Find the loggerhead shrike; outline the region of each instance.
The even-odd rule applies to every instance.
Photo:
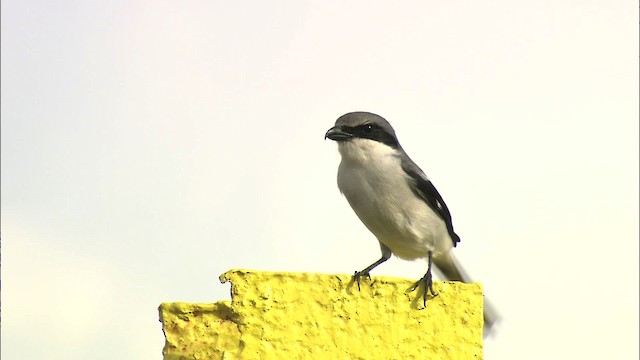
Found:
[[[383,117],[367,112],[352,112],[339,117],[334,126],[326,132],[325,137],[337,142],[341,158],[337,177],[338,187],[362,222],[378,239],[382,254],[381,258],[361,271],[355,271],[354,278],[360,290],[361,278],[370,278],[370,271],[390,258],[391,254],[408,261],[426,257],[428,265],[425,275],[413,285],[412,291],[424,284],[423,302],[425,307],[429,291],[434,296],[431,267],[433,262],[447,280],[470,282],[469,277],[450,251],[461,240],[454,231],[450,212],[442,197],[428,178],[403,150],[390,124]],[[485,300],[484,313],[485,337],[497,319],[494,311]]]

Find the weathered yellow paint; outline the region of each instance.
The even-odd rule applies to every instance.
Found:
[[[434,282],[434,289],[439,295],[427,301],[427,308],[422,308],[422,299],[417,299],[416,292],[408,292],[413,284],[412,280],[376,276],[363,282],[359,291],[349,275],[335,275],[300,273],[280,273],[243,270],[232,270],[219,276],[222,282],[230,281],[232,302],[223,301],[212,304],[162,303],[159,309],[166,341],[163,353],[166,360],[183,359],[482,359],[482,289],[480,284],[467,284],[456,282]]]

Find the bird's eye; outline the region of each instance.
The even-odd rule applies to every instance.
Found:
[[[374,126],[371,124],[365,124],[363,127],[363,133],[367,135],[371,135],[374,131]]]

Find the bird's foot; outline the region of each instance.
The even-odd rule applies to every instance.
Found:
[[[361,279],[363,277],[369,278],[367,279],[371,280],[371,278],[368,271],[367,270],[363,270],[361,271],[356,271],[353,276],[353,280],[357,282],[359,292],[360,291],[360,287]]]
[[[432,276],[430,268],[425,275],[415,283],[411,289],[412,292],[419,288],[421,284],[424,284],[424,291],[422,294],[424,307],[426,307],[427,298],[430,291],[433,298],[438,295],[433,289],[433,283]]]

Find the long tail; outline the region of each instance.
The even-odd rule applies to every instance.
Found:
[[[445,279],[452,281],[460,281],[471,284],[472,280],[451,252],[433,258],[433,261],[438,270],[441,272]],[[484,337],[486,338],[491,332],[492,327],[499,321],[499,315],[495,309],[485,296],[484,301],[484,309],[483,313],[484,317]]]

